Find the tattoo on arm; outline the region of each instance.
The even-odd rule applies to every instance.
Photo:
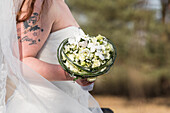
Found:
[[[20,41],[21,42],[27,41],[32,43],[29,43],[29,45],[38,44],[35,42],[37,41],[30,38],[27,36],[23,37]]]
[[[38,25],[35,25],[38,20],[38,13],[34,12],[36,13],[32,13],[34,14],[29,18],[30,19],[24,22],[24,27],[27,32],[29,31],[32,32],[30,31],[34,31],[41,30],[39,31],[43,32],[43,28],[42,30]]]
[[[30,18],[24,22],[23,23],[25,32],[24,30],[24,34],[28,33],[29,32],[33,32],[32,35],[36,37],[40,35],[40,32],[43,32],[45,30],[43,29],[38,25],[36,25],[36,23],[38,20],[38,13],[34,12]],[[24,42],[25,41],[30,42],[29,45],[37,44],[37,41],[28,37],[29,36],[24,36],[22,39],[19,35],[18,38],[19,40],[20,38],[20,42]],[[40,42],[40,39],[38,39],[38,42]],[[22,30],[20,29],[19,29],[20,31]]]
[[[33,27],[31,26],[32,27],[28,30],[31,31],[29,32],[39,30],[41,28],[37,25]]]

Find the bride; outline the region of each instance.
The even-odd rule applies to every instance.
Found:
[[[85,79],[79,79],[74,82],[73,81],[74,78],[69,76],[69,74],[62,69],[58,62],[57,57],[57,49],[62,40],[71,36],[78,35],[83,35],[84,33],[72,15],[68,7],[63,0],[0,0],[0,15],[1,13],[0,22],[0,34],[1,32],[0,41],[0,74],[1,72],[0,81],[0,113],[102,113],[100,107],[93,97],[92,97],[88,91],[92,89],[94,83],[89,82]]]

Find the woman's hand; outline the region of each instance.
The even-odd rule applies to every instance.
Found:
[[[76,81],[79,85],[83,86],[87,86],[93,83],[94,83],[94,81],[92,82],[87,81],[87,78],[83,79],[77,79]]]
[[[96,81],[90,82],[86,79],[88,78],[83,79],[79,78],[81,79],[77,79],[76,81],[79,85],[83,86],[87,86],[95,82]],[[76,77],[72,77],[68,74],[70,73],[68,73],[65,71],[64,71],[66,79],[69,80],[74,80],[75,78]]]

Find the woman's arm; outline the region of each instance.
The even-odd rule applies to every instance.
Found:
[[[40,50],[47,39],[48,36],[51,31],[51,28],[55,19],[54,18],[56,17],[47,18],[51,15],[49,14],[45,14],[45,16],[40,16],[39,22],[38,20],[41,7],[40,0],[37,0],[33,13],[29,19],[23,22],[17,24],[18,41],[20,52],[20,60],[33,69],[40,74],[45,78],[51,81],[64,80],[73,80],[73,78],[69,77],[67,73],[62,69],[60,65],[51,64],[46,62],[44,62],[36,58],[35,58],[39,50]],[[26,11],[27,9],[27,3],[25,6],[25,3],[21,11]],[[21,14],[21,18],[24,17],[26,13]]]
[[[29,66],[44,77],[45,78],[50,81],[58,81],[73,80],[74,78],[69,76],[69,74],[63,70],[63,69],[60,65],[52,64],[47,63],[36,58],[32,57],[27,57],[23,59],[23,62]],[[91,84],[94,82],[88,82],[87,79],[79,79],[75,81],[77,82],[77,83],[82,86],[86,86]]]
[[[73,78],[69,76],[67,72],[64,71],[60,65],[52,64],[42,61],[36,58],[36,56],[39,50],[40,50],[47,39],[48,36],[52,29],[51,29],[55,22],[56,21],[55,18],[59,18],[52,15],[49,12],[49,15],[45,14],[44,18],[40,18],[39,22],[37,19],[39,14],[39,12],[38,14],[40,7],[39,9],[37,4],[37,8],[36,6],[33,13],[31,16],[27,21],[17,24],[18,34],[18,38],[20,53],[20,58],[22,62],[23,62],[40,74],[45,78],[50,81],[58,81],[69,80],[73,80]],[[79,84],[83,86],[86,86],[92,83],[89,82],[88,83],[86,79],[80,79],[76,81]],[[66,4],[62,4],[66,7],[67,10],[65,11],[71,15]],[[54,18],[49,18],[49,16],[52,17]],[[50,10],[54,11],[52,9],[52,8]],[[64,25],[61,27],[65,27]],[[74,18],[72,17],[71,17],[72,19]],[[66,22],[65,22],[65,23],[69,24]],[[60,27],[62,26],[57,26]]]
[[[26,64],[41,75],[45,78],[50,81],[62,81],[69,80],[73,80],[73,78],[69,76],[69,74],[65,72],[61,66],[56,64],[52,64],[45,62],[33,57],[25,57],[23,60],[24,63]]]

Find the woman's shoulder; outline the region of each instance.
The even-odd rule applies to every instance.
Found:
[[[54,0],[52,1],[61,2],[65,2],[65,0]]]
[[[57,31],[56,30],[64,28],[68,26],[79,26],[75,19],[74,18],[68,6],[65,2],[64,0],[53,0],[54,2],[53,4],[54,8],[53,12],[54,14],[52,15],[55,15],[55,20],[53,24],[53,31]]]
[[[48,9],[48,13],[50,17],[51,16],[56,19],[61,16],[64,9],[65,9],[64,6],[66,5],[65,0],[47,0],[48,2],[46,6],[45,5],[46,8],[44,9]]]
[[[51,4],[53,9],[54,7],[57,11],[57,9],[61,8],[61,6],[65,4],[65,0],[51,0],[52,4]]]
[[[59,12],[62,5],[65,4],[65,0],[46,0],[45,7],[43,8],[48,9],[49,12],[53,14],[53,16],[57,13],[55,12]]]

